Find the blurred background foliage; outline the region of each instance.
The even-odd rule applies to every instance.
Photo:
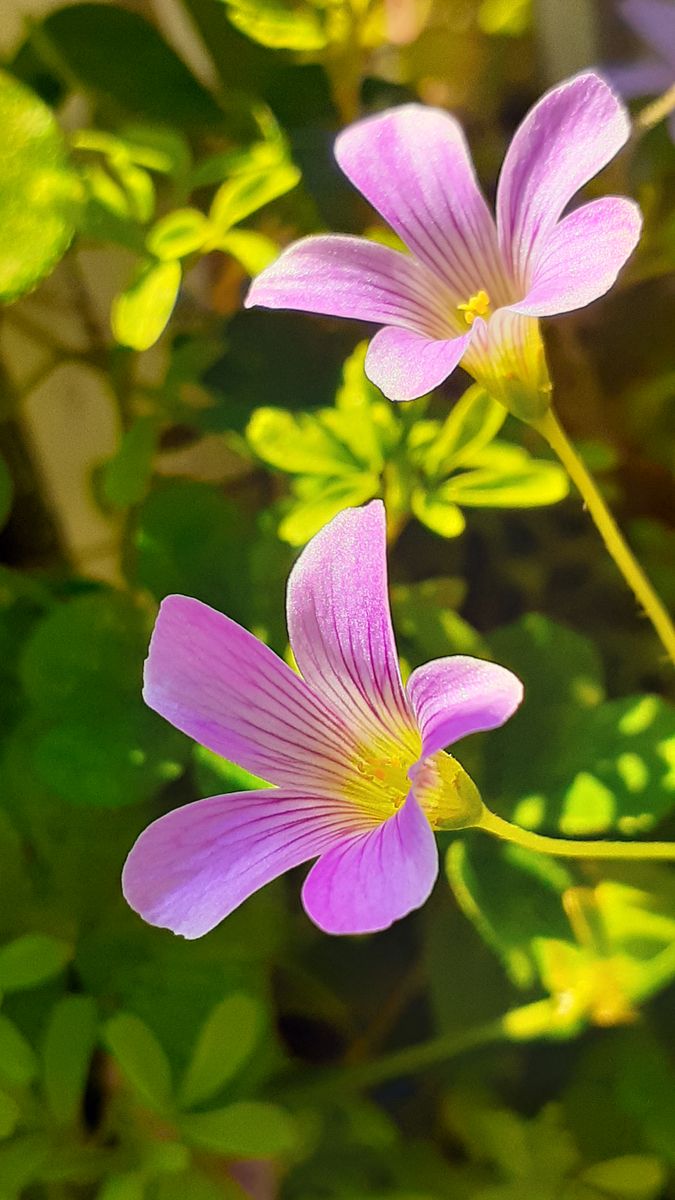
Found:
[[[120,898],[119,871],[136,835],[156,814],[203,795],[255,786],[255,780],[169,729],[139,698],[142,663],[157,602],[171,590],[189,593],[231,614],[285,655],[284,584],[296,550],[340,508],[382,495],[388,505],[393,612],[405,671],[428,658],[458,652],[495,657],[526,680],[526,704],[504,731],[466,743],[459,754],[493,808],[532,829],[572,836],[674,836],[675,748],[671,675],[580,506],[541,443],[459,374],[428,399],[395,408],[363,376],[363,325],[241,308],[247,281],[297,235],[329,229],[389,237],[332,163],[333,135],[352,118],[414,97],[450,108],[464,121],[488,195],[513,128],[543,88],[577,70],[639,53],[612,0],[114,0],[110,4],[5,0],[0,38],[0,548],[0,1199],[57,1200],[641,1200],[675,1196],[675,882],[666,867],[555,863],[475,835],[443,836],[446,870],[427,908],[374,939],[327,939],[304,918],[295,877],[274,883],[197,944],[144,926]],[[675,290],[675,150],[661,125],[637,137],[591,191],[629,191],[647,215],[642,246],[610,297],[545,328],[560,413],[667,603],[675,604]]]

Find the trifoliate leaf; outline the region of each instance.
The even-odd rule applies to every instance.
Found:
[[[475,384],[470,387],[455,405],[424,456],[423,463],[425,473],[429,479],[438,479],[460,466],[471,463],[475,455],[492,441],[506,420],[507,412],[503,405],[496,401],[479,385]]]
[[[313,3],[302,0],[298,3],[293,0],[225,0],[229,18],[234,26],[253,40],[270,48],[309,51],[322,50],[333,41],[340,41],[346,36],[349,26],[349,18],[343,6],[333,0],[325,0]]]
[[[415,488],[412,493],[411,500],[412,511],[419,521],[433,531],[443,537],[450,538],[459,536],[465,530],[466,522],[460,508],[449,500],[444,500],[442,487],[428,493],[422,488]]]

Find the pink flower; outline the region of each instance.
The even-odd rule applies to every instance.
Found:
[[[608,73],[612,82],[619,92],[627,98],[664,93],[675,84],[675,5],[668,0],[625,0],[619,7],[625,19],[650,48],[652,55],[632,64],[614,68]],[[675,112],[671,112],[668,122],[671,137],[675,142]]]
[[[509,718],[522,699],[522,685],[511,672],[493,663],[462,656],[439,659],[413,671],[405,690],[400,676],[387,596],[384,505],[375,500],[364,508],[344,510],[307,545],[289,578],[287,607],[289,634],[300,676],[242,627],[195,599],[171,595],[161,605],[146,665],[144,696],[149,706],[199,742],[274,784],[270,789],[217,796],[191,803],[160,818],[140,836],[124,865],[123,887],[126,900],[147,921],[193,939],[206,933],[267,882],[301,863],[318,858],[305,880],[302,897],[308,916],[330,934],[379,931],[424,903],[434,884],[439,865],[433,830],[471,825],[481,815],[482,803],[473,783],[444,747],[473,732],[496,728]]]
[[[253,281],[245,304],[356,318],[384,325],[370,343],[366,364],[367,376],[392,400],[412,400],[440,384],[460,363],[496,397],[519,415],[534,418],[547,409],[550,389],[537,318],[562,313],[584,306],[609,290],[637,242],[642,222],[638,207],[627,198],[603,197],[562,216],[574,194],[617,154],[629,135],[629,119],[622,105],[599,77],[591,72],[572,79],[546,94],[523,121],[507,153],[498,186],[496,223],[479,189],[463,133],[456,120],[441,110],[410,104],[358,122],[338,135],[335,151],[339,166],[406,244],[411,254],[351,236],[315,236],[297,241]]]

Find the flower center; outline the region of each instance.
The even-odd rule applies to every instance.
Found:
[[[442,751],[419,762],[420,745],[415,747],[392,743],[363,752],[352,762],[356,772],[346,784],[345,790],[348,797],[364,808],[377,819],[385,819],[400,808],[411,789],[434,830],[464,828],[478,821],[483,806],[479,792],[470,777],[453,757]]]
[[[480,290],[470,298],[466,303],[462,303],[457,306],[458,310],[462,315],[467,326],[472,326],[477,316],[488,318],[491,314],[491,304],[489,294],[484,290]]]
[[[415,796],[434,830],[449,830],[469,827],[477,822],[483,808],[483,803],[479,792],[469,775],[457,761],[445,751],[440,751],[417,765],[411,773],[411,780]]]

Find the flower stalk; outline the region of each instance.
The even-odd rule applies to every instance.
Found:
[[[480,818],[474,827],[527,849],[550,856],[583,859],[648,860],[675,861],[675,842],[606,841],[602,840],[575,840],[545,836],[515,825],[484,807]]]
[[[609,553],[655,630],[671,662],[675,665],[675,626],[666,609],[626,542],[614,518],[605,503],[595,483],[561,426],[553,410],[549,408],[543,415],[529,422],[547,442],[562,463],[579,492],[598,530]]]

